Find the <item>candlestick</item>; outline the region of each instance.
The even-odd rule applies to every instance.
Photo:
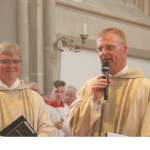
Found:
[[[87,33],[87,25],[85,21],[83,24],[83,34],[86,35]]]

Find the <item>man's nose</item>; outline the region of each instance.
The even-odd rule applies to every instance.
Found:
[[[108,52],[107,46],[106,48],[105,46],[101,48],[101,52],[105,54],[109,53]]]
[[[62,96],[62,93],[58,93],[59,96]]]
[[[16,64],[14,62],[10,61],[7,65],[11,66],[15,66]]]
[[[99,55],[102,57],[104,56],[104,57],[108,55],[108,51],[106,50],[104,49],[106,48],[103,48],[100,53]]]

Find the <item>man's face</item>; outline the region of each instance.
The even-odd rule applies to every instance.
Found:
[[[59,101],[64,101],[65,93],[65,86],[61,86],[57,87],[58,88],[53,87],[51,95],[52,97],[52,99]]]
[[[72,91],[67,91],[69,92],[66,92],[65,98],[65,102],[67,105],[71,105],[72,103],[76,98],[76,92]]]
[[[15,54],[15,55],[4,54],[0,54],[0,80],[7,85],[9,85],[10,80],[11,81],[15,82],[18,76],[19,76],[20,70],[20,63],[21,61],[19,55]]]
[[[127,45],[122,42],[121,42],[120,38],[116,35],[112,33],[106,33],[103,37],[99,37],[97,40],[97,45],[99,56],[101,61],[106,60],[104,59],[108,60],[110,69],[110,72],[112,75],[115,74],[121,70],[126,64],[127,49]]]

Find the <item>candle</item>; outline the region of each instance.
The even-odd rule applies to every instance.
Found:
[[[83,24],[83,34],[86,35],[87,33],[87,25],[85,21]]]

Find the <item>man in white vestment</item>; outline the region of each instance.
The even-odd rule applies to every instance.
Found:
[[[70,126],[74,136],[105,136],[108,132],[120,134],[128,136],[150,136],[150,103],[149,105],[150,97],[150,81],[144,78],[144,76],[142,72],[138,70],[130,69],[127,64],[127,57],[128,47],[125,36],[124,32],[119,29],[115,28],[108,28],[99,33],[97,40],[97,48],[99,57],[102,62],[107,61],[109,65],[109,70],[110,74],[109,81],[104,79],[104,75],[99,75],[87,81],[79,91],[77,100],[73,104],[71,109],[69,113]],[[104,100],[104,88],[109,85],[109,97],[108,101]]]
[[[21,51],[19,47],[16,43],[12,42],[4,42],[0,43],[0,130],[2,130],[5,128],[15,120],[22,115],[25,117],[25,118],[30,124],[34,129],[38,136],[55,136],[56,134],[56,129],[52,124],[48,116],[46,104],[44,102],[41,96],[36,92],[32,90],[25,85],[24,81],[19,79],[18,77],[20,72],[21,58]]]

